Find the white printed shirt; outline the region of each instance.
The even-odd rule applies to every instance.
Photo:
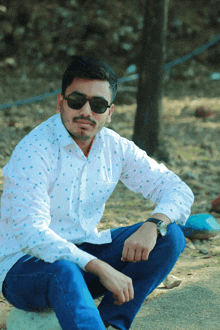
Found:
[[[103,215],[105,204],[120,179],[131,191],[142,193],[145,198],[149,198],[157,205],[154,211],[164,214],[174,221],[184,224],[190,214],[190,208],[193,202],[193,195],[189,187],[163,165],[158,163],[149,157],[131,141],[121,137],[111,129],[103,128],[96,136],[87,159],[82,151],[71,137],[61,121],[60,114],[56,114],[30,132],[16,147],[9,162],[3,169],[5,181],[1,202],[0,237],[0,289],[7,273],[17,260],[26,254],[36,257],[50,263],[63,259],[72,261],[85,270],[85,265],[96,257],[79,249],[76,245],[86,242],[98,244],[103,244],[111,242],[111,234],[109,229],[99,232],[96,228]]]

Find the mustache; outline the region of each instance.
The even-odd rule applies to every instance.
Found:
[[[79,117],[75,117],[74,116],[73,121],[78,120],[85,120],[91,122],[91,123],[96,125],[96,121],[93,120],[89,118],[87,118],[83,116],[77,116]]]

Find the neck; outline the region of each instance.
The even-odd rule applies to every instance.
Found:
[[[94,136],[91,140],[85,141],[78,139],[74,139],[76,143],[83,152],[86,158],[87,157],[88,157],[90,151],[95,137]]]

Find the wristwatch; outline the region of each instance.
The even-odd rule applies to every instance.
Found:
[[[154,218],[149,218],[144,222],[152,222],[156,224],[157,225],[158,235],[163,236],[165,236],[167,233],[167,224],[161,220]]]

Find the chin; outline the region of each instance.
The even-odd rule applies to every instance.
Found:
[[[84,141],[86,141],[92,139],[94,135],[87,135],[83,132],[80,133],[70,132],[69,133],[74,140],[77,139]]]

